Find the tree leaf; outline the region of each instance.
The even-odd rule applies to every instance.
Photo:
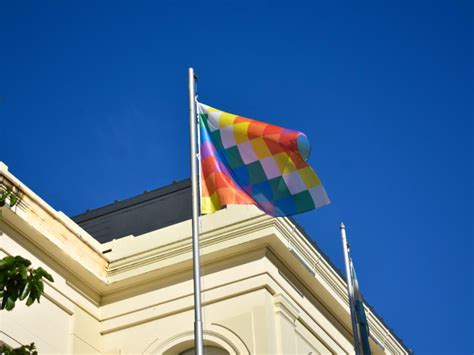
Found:
[[[34,298],[32,298],[31,293],[26,302],[27,307],[28,306],[31,306],[34,302]]]
[[[15,301],[13,300],[9,297],[7,297],[6,300],[7,300],[5,305],[5,309],[8,311],[11,311],[15,306]]]
[[[30,283],[26,283],[21,293],[19,298],[20,300],[24,300],[29,294],[31,289],[31,287]]]
[[[20,256],[16,256],[12,258],[17,262],[25,265],[26,266],[30,266],[31,264],[31,262],[27,259],[24,258]]]
[[[14,263],[15,259],[15,258],[11,256],[7,256],[0,260],[0,268],[8,267],[9,266]]]
[[[20,265],[19,269],[21,277],[22,277],[24,281],[25,280],[27,279],[27,267],[23,264],[24,265]]]
[[[12,207],[17,203],[18,199],[16,195],[12,194],[10,194],[10,206]]]
[[[52,282],[54,282],[54,280],[51,274],[50,274],[46,272],[45,273],[44,277],[49,281]]]

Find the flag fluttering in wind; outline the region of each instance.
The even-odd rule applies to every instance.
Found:
[[[371,355],[371,350],[369,340],[369,327],[365,312],[364,303],[362,296],[359,289],[359,285],[352,260],[349,254],[349,245],[347,241],[345,225],[341,223],[340,227],[345,266],[346,272],[347,288],[353,335],[355,355]]]
[[[212,213],[230,204],[254,204],[269,215],[276,216],[292,215],[308,211],[329,204],[329,199],[316,173],[306,162],[310,152],[310,145],[304,133],[287,129],[224,112],[198,102],[197,107],[200,120],[201,148],[201,213],[205,214]]]
[[[355,310],[355,314],[359,331],[360,341],[361,346],[362,350],[362,354],[367,355],[371,354],[369,339],[369,333],[370,335],[369,327],[365,312],[363,299],[359,289],[359,285],[352,259],[350,257],[349,261],[353,286],[353,299]]]

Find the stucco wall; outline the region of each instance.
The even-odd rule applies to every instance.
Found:
[[[175,275],[175,280],[167,278],[146,288],[122,290],[120,296],[103,304],[95,304],[92,298],[81,292],[72,275],[11,227],[0,223],[2,231],[1,237],[1,254],[21,255],[31,260],[35,267],[42,266],[52,274],[55,280],[52,284],[48,282],[41,303],[28,307],[21,303],[11,312],[1,312],[2,341],[12,346],[34,342],[41,353],[68,354],[97,354],[102,353],[119,354],[157,354],[178,351],[180,344],[190,344],[193,334],[192,286],[190,272]],[[209,264],[203,268],[203,316],[206,341],[224,348],[232,354],[287,354],[330,353],[329,349],[296,316],[302,311],[290,298],[295,296],[284,290],[285,280],[281,275],[275,274],[276,268],[266,256],[267,251],[255,250],[244,257],[235,257],[215,265]],[[341,346],[349,350],[350,344],[346,339]]]
[[[0,222],[0,255],[20,255],[30,260],[35,268],[41,266],[54,276],[54,284],[46,281],[45,292],[40,302],[28,307],[22,302],[17,302],[15,309],[9,312],[5,311],[0,311],[0,321],[1,341],[12,347],[35,342],[40,354],[45,353],[63,354],[74,353],[98,353],[101,346],[99,333],[100,323],[97,316],[99,308],[72,286],[68,280],[68,273],[53,260],[32,244],[19,233],[6,225]]]

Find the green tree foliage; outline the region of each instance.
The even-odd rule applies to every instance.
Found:
[[[0,345],[0,354],[5,355],[38,355],[34,342],[29,345],[24,345],[20,347],[12,349],[4,345]]]
[[[7,256],[0,260],[0,310],[4,310],[11,311],[15,306],[17,300],[22,301],[26,299],[26,305],[31,306],[35,301],[39,302],[44,290],[43,278],[53,283],[53,278],[47,271],[40,267],[35,269],[31,267],[31,262],[19,256]],[[18,347],[13,349],[5,345],[0,345],[0,355],[38,355],[35,344],[31,344]],[[11,208],[19,202],[18,197],[8,188],[0,186],[0,207],[4,207],[8,199]]]
[[[11,207],[18,203],[18,198],[16,194],[14,194],[10,188],[6,188],[2,186],[0,188],[0,207],[3,207],[5,204],[7,199],[9,199],[10,208]]]
[[[30,261],[19,256],[7,256],[0,260],[0,310],[4,310],[10,311],[14,308],[17,300],[22,301],[26,299],[26,306],[32,305],[35,301],[39,302],[44,290],[43,278],[53,283],[53,277],[47,271],[40,267],[35,269],[30,267],[31,263]]]

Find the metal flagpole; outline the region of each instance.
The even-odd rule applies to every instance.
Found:
[[[345,227],[343,223],[341,223],[340,227],[342,242],[344,256],[346,275],[348,290],[349,301],[351,317],[352,324],[352,328],[354,340],[354,349],[356,355],[360,355],[360,349],[359,334],[357,324],[355,308],[354,299],[354,294],[352,278],[352,273],[350,269],[349,253],[347,240],[346,235]]]
[[[201,300],[200,256],[199,251],[199,200],[198,177],[198,171],[197,160],[198,158],[196,140],[196,124],[197,118],[195,108],[195,81],[196,77],[193,68],[189,68],[188,72],[189,76],[189,108],[190,130],[191,175],[192,187],[192,238],[193,260],[193,273],[194,295],[194,313],[195,319],[194,324],[195,354],[199,355],[203,355],[203,328],[202,323]]]

